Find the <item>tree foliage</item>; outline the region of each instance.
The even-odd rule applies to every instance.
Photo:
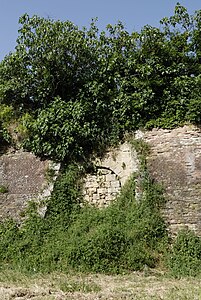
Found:
[[[139,32],[128,33],[120,21],[116,26],[108,25],[105,31],[99,31],[96,25],[96,20],[92,20],[90,28],[79,28],[69,21],[64,22],[41,18],[36,16],[31,17],[26,14],[19,19],[20,26],[16,49],[14,53],[9,54],[0,64],[0,103],[13,106],[16,114],[21,116],[25,113],[31,117],[21,119],[29,132],[28,138],[25,142],[25,147],[39,155],[61,160],[83,158],[96,151],[101,151],[107,146],[122,138],[125,132],[134,130],[140,127],[172,127],[181,125],[187,122],[200,123],[201,118],[200,113],[200,89],[201,81],[200,70],[201,48],[201,11],[197,11],[191,16],[184,7],[177,3],[173,17],[161,19],[160,28],[146,26]]]

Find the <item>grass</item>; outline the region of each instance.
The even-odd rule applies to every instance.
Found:
[[[34,298],[36,300],[53,300],[58,299],[62,300],[69,299],[83,299],[87,300],[98,299],[129,300],[133,299],[138,300],[190,300],[201,300],[201,278],[176,279],[169,277],[162,272],[149,270],[148,272],[134,272],[124,275],[117,275],[89,274],[75,273],[73,272],[68,274],[58,273],[54,273],[43,275],[39,274],[30,276],[22,273],[10,270],[3,270],[5,271],[0,273],[0,299],[4,300],[17,298],[28,299]]]

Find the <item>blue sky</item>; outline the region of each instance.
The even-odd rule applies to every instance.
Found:
[[[69,20],[81,27],[90,25],[91,18],[98,17],[98,27],[103,30],[107,24],[115,24],[119,20],[123,22],[129,32],[136,30],[139,31],[141,27],[147,24],[154,26],[159,26],[159,20],[165,16],[169,16],[173,14],[175,5],[179,1],[171,0],[0,0],[0,60],[11,51],[13,51],[16,44],[17,32],[19,28],[18,21],[20,16],[27,12],[31,16],[34,14],[41,16],[41,17],[64,20]],[[196,10],[201,9],[201,0],[189,0],[183,1],[181,0],[180,3],[187,8],[189,13],[191,14]]]

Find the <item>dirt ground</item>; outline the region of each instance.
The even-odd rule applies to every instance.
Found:
[[[6,275],[0,274],[0,300],[65,300],[69,299],[92,300],[100,299],[103,300],[121,300],[141,299],[146,300],[153,299],[157,300],[161,299],[168,300],[201,300],[201,279],[180,279],[167,278],[165,275],[138,273],[136,272],[128,275],[124,275],[110,276],[97,274],[83,275],[77,275],[53,274],[42,276],[42,275],[29,278],[23,275],[12,274]]]

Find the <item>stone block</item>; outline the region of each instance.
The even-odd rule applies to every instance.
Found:
[[[113,181],[111,181],[111,187],[112,189],[119,188],[120,188],[120,182],[117,180]]]

